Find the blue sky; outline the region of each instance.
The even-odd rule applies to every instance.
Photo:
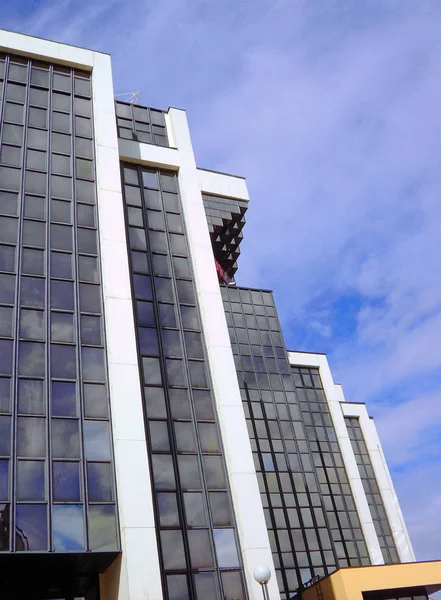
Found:
[[[24,0],[2,4],[0,27],[112,53],[116,93],[140,91],[143,104],[164,108],[173,105],[187,109],[198,166],[246,175],[251,197],[237,283],[274,289],[288,348],[327,352],[336,381],[343,384],[347,401],[365,401],[376,421],[419,560],[441,558],[441,283],[441,201],[441,85],[441,4],[436,0],[225,0],[219,3],[200,0],[97,0],[93,3],[69,0]]]

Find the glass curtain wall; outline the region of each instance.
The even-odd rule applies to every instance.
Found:
[[[90,73],[0,53],[0,464],[0,550],[4,552],[114,550],[119,548],[116,516],[114,472],[110,431],[98,236],[97,232],[91,86]]]
[[[358,417],[345,417],[345,421],[351,443],[355,456],[360,475],[369,506],[375,529],[379,540],[383,558],[386,564],[391,563],[399,563],[400,561],[389,522],[381,495],[360,424]]]
[[[224,461],[215,412],[188,247],[178,191],[178,181],[176,173],[138,167],[123,163],[122,170],[135,319],[144,401],[148,450],[152,471],[152,482],[164,592],[168,600],[207,599],[241,600],[246,598],[242,582],[241,563]]]

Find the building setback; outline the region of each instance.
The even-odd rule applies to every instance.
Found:
[[[345,402],[340,386],[334,384],[325,355],[287,351],[271,291],[238,287],[234,281],[249,198],[244,178],[197,168],[184,110],[170,108],[166,111],[114,100],[110,55],[0,30],[0,598],[16,599],[159,600],[259,600],[263,591],[252,575],[258,563],[268,566],[272,575],[267,587],[271,600],[286,600],[295,597],[334,599],[426,598],[441,582],[437,563],[417,564],[373,421],[362,404]]]

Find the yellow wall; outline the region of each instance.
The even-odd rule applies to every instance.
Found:
[[[433,562],[410,563],[341,569],[332,574],[310,588],[303,593],[302,600],[318,600],[317,587],[321,586],[323,600],[363,600],[362,592],[376,590],[423,586],[438,586],[441,590],[441,561],[431,561]]]

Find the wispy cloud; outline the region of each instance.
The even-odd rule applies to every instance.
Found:
[[[132,0],[125,3],[100,0],[94,3],[49,0],[42,4],[21,2],[0,16],[3,26],[113,53],[115,84],[118,92],[141,90],[144,103],[160,107],[177,106],[187,108],[195,149],[201,166],[246,174],[252,197],[240,261],[239,282],[246,284],[274,288],[289,347],[326,351],[349,400],[366,400],[377,418],[419,556],[427,558],[441,555],[441,543],[429,536],[441,498],[441,476],[434,463],[440,445],[427,414],[439,425],[441,398],[441,301],[439,241],[441,237],[441,147],[441,44],[439,36],[441,6],[437,0],[398,2],[391,0],[321,3],[299,0],[226,1],[222,3]],[[426,494],[423,473],[431,480],[431,494]]]

